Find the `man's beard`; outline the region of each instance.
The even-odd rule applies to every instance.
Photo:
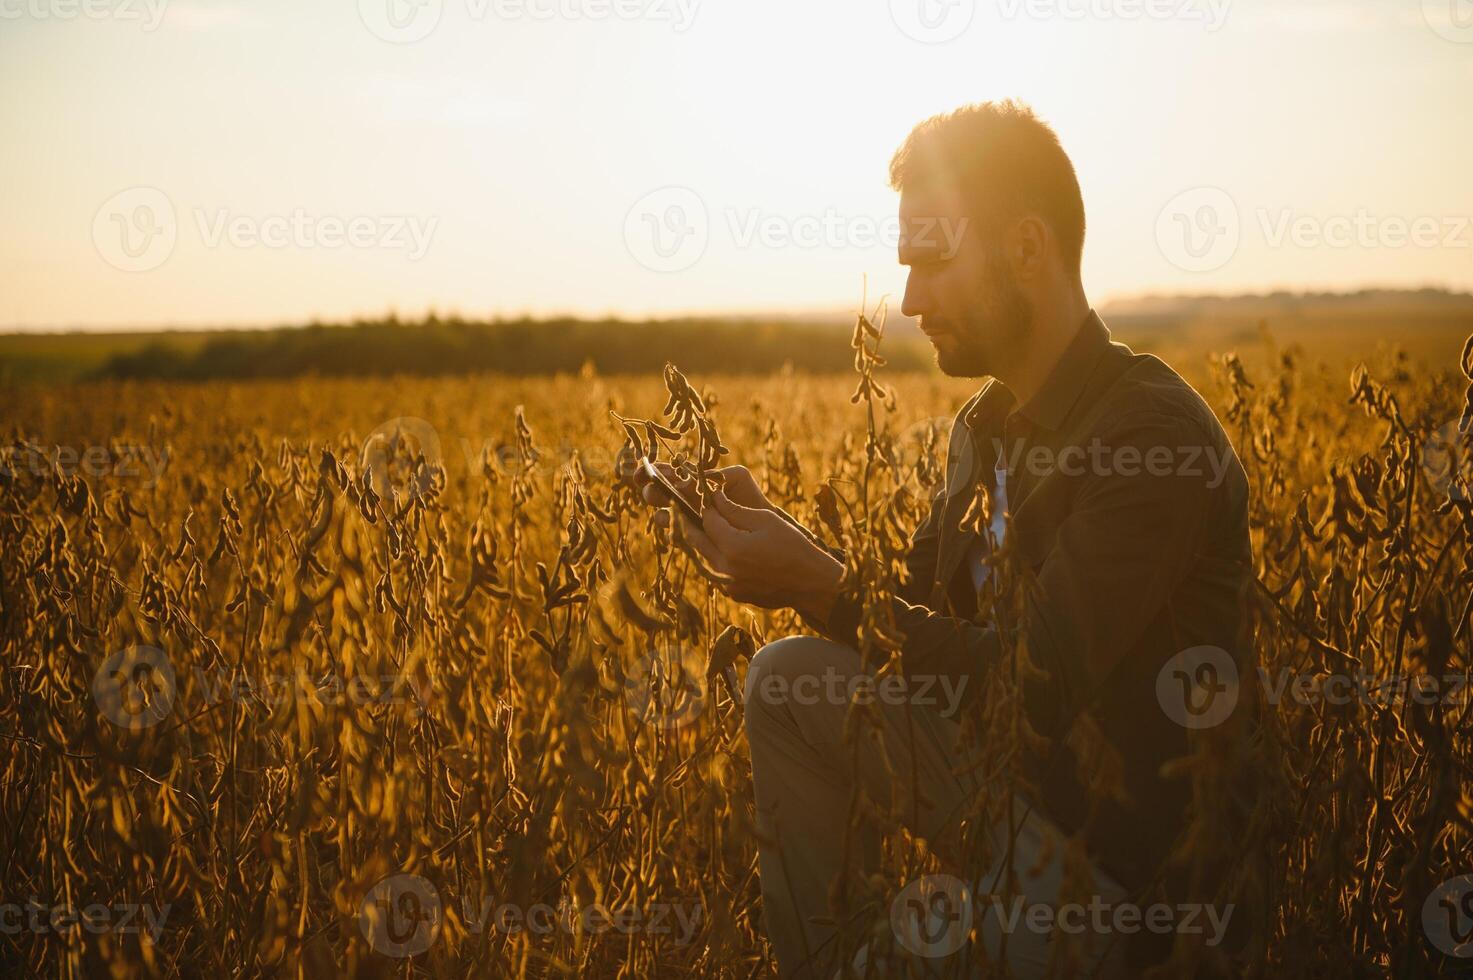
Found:
[[[1032,309],[1001,255],[995,253],[988,260],[988,281],[980,292],[983,300],[946,335],[951,344],[935,347],[938,368],[947,376],[975,378],[997,374],[999,367],[1005,364],[1028,336],[1032,323]]]

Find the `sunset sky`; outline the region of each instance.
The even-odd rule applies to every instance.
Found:
[[[1383,285],[1473,287],[1473,1],[1341,0],[568,0],[0,0],[0,221],[0,328],[251,325],[438,309],[463,315],[814,309],[853,305],[867,273],[871,296],[902,289],[893,246],[895,195],[885,186],[889,156],[915,121],[965,102],[1016,95],[1055,126],[1080,175],[1088,220],[1084,284],[1095,302],[1149,291],[1204,292]]]

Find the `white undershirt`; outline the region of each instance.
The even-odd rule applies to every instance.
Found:
[[[1007,485],[1007,472],[1002,454],[1000,452],[995,468],[995,490],[992,502],[991,535],[1000,547],[1004,539],[1008,508]],[[987,580],[992,569],[985,561],[989,551],[987,536],[978,534],[967,554],[968,567],[975,587],[980,590]]]

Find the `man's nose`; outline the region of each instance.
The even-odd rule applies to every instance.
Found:
[[[925,299],[923,291],[913,270],[907,277],[906,286],[901,305],[901,311],[904,316],[911,317],[920,316],[927,312]]]

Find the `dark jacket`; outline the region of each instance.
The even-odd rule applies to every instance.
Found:
[[[1162,764],[1188,753],[1189,729],[1162,706],[1176,682],[1167,663],[1191,647],[1215,647],[1227,653],[1245,686],[1257,677],[1244,637],[1246,591],[1252,580],[1246,475],[1225,431],[1199,394],[1160,359],[1112,342],[1104,323],[1092,312],[1036,395],[1020,408],[1004,385],[992,380],[957,413],[949,444],[945,486],[912,539],[907,561],[911,579],[894,604],[905,673],[966,678],[968,695],[977,695],[1003,654],[998,625],[978,612],[978,596],[964,559],[977,533],[959,529],[979,479],[991,488],[998,451],[1009,458],[1009,530],[1004,554],[1036,576],[1022,627],[1030,655],[1046,676],[1024,688],[1028,719],[1049,745],[1032,758],[1042,812],[1068,833],[1082,829],[1094,860],[1132,892],[1156,882],[1183,824],[1191,792],[1187,779],[1165,779]],[[1104,800],[1086,821],[1090,809],[1065,737],[1078,714],[1087,708],[1122,759],[1126,802]],[[854,601],[841,598],[821,630],[832,639],[854,644],[861,613]]]

